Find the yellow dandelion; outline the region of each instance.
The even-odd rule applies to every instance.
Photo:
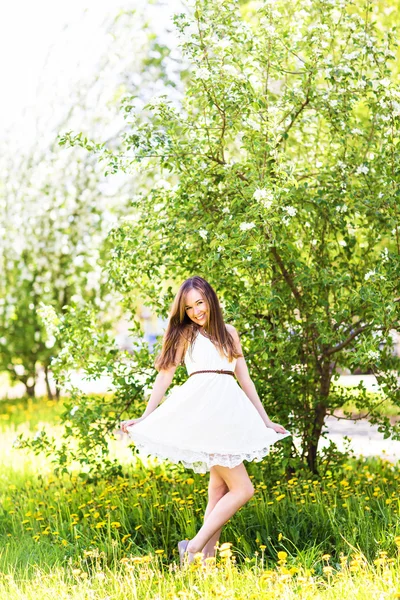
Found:
[[[266,549],[266,545],[260,545],[260,548],[262,551]]]
[[[326,561],[330,561],[328,560],[332,557],[331,556],[330,554],[325,554],[323,555],[322,556],[322,560]]]
[[[224,551],[225,550],[230,549],[230,548],[232,545],[232,543],[230,542],[226,542],[222,544],[219,548],[220,551]]]
[[[232,553],[230,549],[228,549],[220,551],[220,557],[224,558],[228,558],[232,556]]]
[[[121,527],[121,523],[117,522],[111,522],[111,527],[117,528]]]
[[[186,481],[186,482],[188,485],[192,485],[194,483],[194,479],[192,478],[188,478]]]
[[[143,526],[141,525],[137,525],[135,528],[135,530],[137,530],[141,528]]]
[[[160,555],[164,553],[164,550],[162,549],[157,549],[159,550],[155,550],[155,554],[159,554]]]
[[[288,554],[284,551],[279,551],[277,554],[279,560],[281,561],[285,561],[287,558]]]
[[[269,581],[270,579],[274,577],[274,572],[270,570],[266,570],[261,576],[259,580],[259,583],[262,584]]]
[[[282,540],[283,536],[283,534],[281,533],[279,533],[278,538],[278,542],[280,542]]]
[[[100,521],[102,522],[97,523],[95,527],[99,529],[104,527],[106,524],[106,522],[104,521]]]
[[[279,502],[283,499],[285,498],[285,494],[282,494],[276,497],[276,501]]]
[[[121,540],[122,543],[124,543],[131,535],[132,534],[127,534],[123,536]]]

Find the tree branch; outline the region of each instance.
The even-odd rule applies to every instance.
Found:
[[[225,166],[227,163],[223,160],[213,155],[206,155],[206,158],[215,162],[221,165]],[[242,173],[241,172],[237,172],[237,176],[243,181],[247,183],[249,183],[249,181],[247,177]]]
[[[292,277],[286,268],[281,257],[280,256],[275,246],[271,246],[271,251],[280,269],[285,281],[289,287],[293,295],[297,301],[300,306],[302,305],[302,297],[299,291],[295,285]]]
[[[278,140],[275,146],[275,149],[280,145],[285,138],[286,135],[294,124],[297,118],[308,104],[310,100],[309,96],[309,92],[310,90],[308,89],[306,98],[305,99],[293,116],[290,122]],[[310,76],[309,79],[310,81]]]
[[[331,355],[339,351],[345,347],[356,337],[363,331],[372,326],[368,324],[359,327],[352,332],[347,338],[335,346],[327,349],[321,355],[326,357]]]

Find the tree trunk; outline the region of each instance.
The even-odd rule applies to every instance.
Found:
[[[27,382],[24,382],[24,384],[26,388],[27,395],[31,398],[35,398],[35,383],[31,384],[33,385],[28,385]]]
[[[308,440],[307,447],[307,463],[312,473],[318,473],[318,462],[317,458],[318,446],[321,435],[325,417],[327,413],[328,400],[332,373],[330,363],[328,363],[323,365],[320,385],[320,400],[315,408],[311,434]]]
[[[321,434],[325,416],[326,416],[326,405],[320,402],[315,408],[315,415],[312,427],[312,431],[307,445],[307,463],[310,470],[314,473],[318,473],[318,464],[317,457],[318,445]]]
[[[44,367],[45,381],[46,385],[47,395],[50,400],[53,400],[54,398],[53,392],[52,392],[49,379],[49,369],[47,363]]]

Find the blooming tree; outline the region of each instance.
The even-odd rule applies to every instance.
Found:
[[[187,72],[185,91],[180,101],[163,94],[139,109],[134,97],[126,97],[124,107],[128,127],[117,152],[105,143],[82,143],[82,137],[67,134],[62,142],[87,146],[116,172],[141,165],[144,178],[156,170],[159,178],[150,190],[145,185],[135,198],[136,221],[123,223],[112,232],[108,273],[117,288],[128,297],[133,287],[139,290],[146,303],[165,317],[178,283],[193,273],[207,277],[220,295],[227,320],[237,327],[253,379],[268,412],[301,439],[285,453],[288,466],[301,459],[314,472],[318,467],[318,444],[324,433],[324,419],[349,398],[349,392],[335,384],[339,368],[371,370],[376,375],[384,397],[399,407],[398,360],[393,354],[391,331],[399,325],[400,237],[399,212],[399,145],[400,89],[393,72],[397,49],[395,32],[388,26],[380,28],[373,2],[366,0],[263,0],[243,6],[239,2],[197,1],[193,13],[177,14],[175,19]],[[355,401],[386,434],[399,434],[377,410],[378,399],[367,394],[361,384]]]
[[[53,307],[61,314],[68,305],[92,302],[101,313],[110,305],[111,295],[106,286],[106,274],[101,268],[102,253],[108,231],[115,222],[129,212],[128,204],[134,189],[133,176],[122,175],[108,182],[98,161],[79,148],[64,149],[56,142],[59,128],[85,128],[89,135],[105,134],[111,147],[114,139],[119,139],[126,125],[119,109],[120,94],[137,93],[143,104],[147,97],[139,92],[146,57],[146,94],[156,93],[173,77],[173,70],[165,71],[160,67],[158,56],[149,57],[150,53],[161,55],[163,48],[145,24],[144,9],[135,12],[123,11],[104,25],[107,45],[103,56],[99,56],[99,70],[73,89],[69,98],[54,99],[51,115],[38,115],[39,134],[34,147],[22,150],[11,143],[3,149],[0,170],[0,371],[7,371],[12,381],[24,382],[28,395],[34,395],[39,366],[45,369],[48,394],[52,395],[48,377],[50,361],[60,352],[55,337],[47,333],[38,310],[42,304]],[[135,54],[129,51],[132,34],[135,38]]]

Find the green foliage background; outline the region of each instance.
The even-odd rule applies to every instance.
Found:
[[[132,216],[109,234],[108,278],[129,311],[138,296],[164,318],[180,281],[195,273],[206,277],[219,293],[227,321],[238,329],[252,377],[268,412],[300,438],[298,446],[282,446],[283,462],[290,470],[305,462],[312,471],[319,469],[317,453],[326,415],[347,401],[346,391],[334,385],[339,368],[370,370],[376,375],[385,397],[399,407],[398,360],[393,353],[392,331],[399,325],[400,232],[398,214],[400,91],[395,63],[398,50],[395,29],[382,21],[378,6],[370,1],[315,0],[283,2],[264,1],[254,4],[197,1],[193,10],[174,16],[182,52],[182,95],[162,93],[143,106],[138,93],[125,98],[122,105],[127,125],[117,148],[70,132],[60,136],[61,145],[83,146],[107,165],[107,173],[137,172],[137,188],[132,200]],[[109,357],[108,343],[97,347],[98,358],[90,372],[105,370],[105,359],[119,391],[115,399],[116,417],[134,416],[136,390],[152,382],[151,359],[144,349],[130,357]],[[73,309],[64,317],[63,332],[67,331],[68,349],[57,363],[85,365],[80,349],[87,346],[87,328],[80,328],[84,313]],[[356,406],[367,410],[386,435],[398,435],[398,429],[376,410],[379,403],[361,387]],[[131,370],[121,381],[120,368],[127,362]],[[333,448],[327,451],[333,461],[335,455]]]

